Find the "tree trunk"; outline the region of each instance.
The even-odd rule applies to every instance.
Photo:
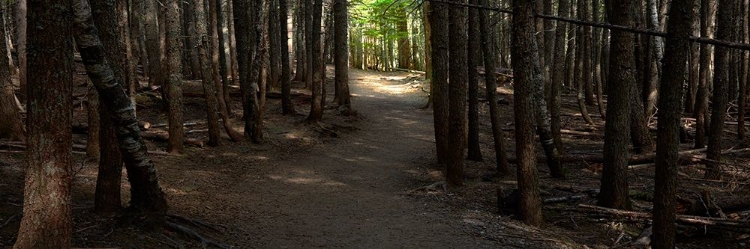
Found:
[[[312,94],[311,109],[307,120],[310,122],[316,122],[322,120],[324,100],[323,99],[323,95],[324,79],[322,73],[324,65],[322,64],[323,60],[322,56],[321,31],[320,33],[322,10],[322,0],[314,0],[307,4],[307,20],[310,21],[308,25],[306,22],[306,33],[309,35],[306,37],[307,47],[310,51],[308,54],[308,75],[309,79],[307,80],[312,88]]]
[[[517,178],[520,194],[518,208],[521,220],[532,226],[540,226],[543,221],[539,189],[533,138],[534,124],[533,125],[534,115],[533,111],[534,103],[535,80],[541,80],[538,76],[534,76],[538,71],[534,67],[539,67],[539,57],[534,34],[534,7],[537,0],[527,1],[513,0],[514,13],[512,31],[512,59],[516,88],[514,94],[515,132],[516,138]]]
[[[306,78],[307,72],[306,70],[307,60],[306,58],[308,53],[307,46],[306,33],[307,8],[306,1],[302,0],[298,0],[296,5],[297,5],[295,12],[295,24],[296,32],[294,33],[295,41],[295,53],[296,67],[294,81],[306,82]]]
[[[480,48],[481,44],[481,39],[479,30],[478,13],[478,9],[469,8],[468,51],[468,97],[469,101],[468,118],[469,127],[468,128],[468,159],[475,161],[482,161],[482,157],[479,138],[479,114],[478,87],[479,75],[477,68],[482,55]],[[478,0],[470,0],[470,4],[477,4]],[[490,70],[486,70],[486,74],[492,74]]]
[[[27,55],[26,51],[27,37],[27,0],[17,0],[16,3],[16,17],[15,15],[17,25],[16,32],[17,37],[16,48],[19,63],[19,76],[20,96],[21,100],[25,100],[27,96],[27,92],[26,88],[27,84]]]
[[[351,100],[349,88],[349,80],[348,76],[349,60],[348,31],[348,1],[344,0],[335,0],[334,7],[334,18],[335,36],[334,40],[335,48],[335,75],[336,93],[335,93],[338,104],[343,112],[349,114],[352,112],[351,105]]]
[[[581,54],[584,65],[583,69],[584,77],[583,79],[585,99],[585,105],[592,106],[595,104],[594,99],[594,91],[593,78],[594,74],[592,62],[593,62],[592,58],[592,28],[589,26],[583,26],[583,50]],[[590,0],[577,0],[582,3],[582,9],[579,9],[583,17],[582,20],[591,20],[591,12],[592,5],[590,4]],[[582,108],[582,112],[587,112],[583,106]]]
[[[0,138],[10,138],[11,140],[26,141],[25,133],[19,108],[16,103],[16,99],[11,78],[9,57],[3,55],[7,55],[7,49],[5,29],[0,27]],[[5,11],[0,9],[0,11],[4,16]]]
[[[711,118],[709,129],[709,133],[707,157],[711,161],[706,164],[707,169],[705,175],[705,179],[720,179],[723,171],[721,161],[721,144],[725,121],[726,109],[729,101],[728,96],[728,87],[731,81],[729,77],[729,72],[731,67],[729,59],[731,50],[724,47],[716,47],[713,92]],[[737,0],[719,0],[718,11],[717,15],[718,19],[717,39],[728,41],[732,41],[732,32],[738,28],[733,20],[734,16],[732,14],[737,4]]]
[[[88,75],[101,97],[102,103],[108,107],[109,115],[116,127],[118,145],[122,153],[131,186],[131,200],[130,205],[134,210],[149,212],[165,212],[167,208],[166,199],[159,185],[155,167],[148,155],[146,146],[140,136],[140,131],[132,104],[122,87],[122,79],[115,74],[105,55],[105,51],[94,25],[90,10],[86,1],[80,0],[74,2],[73,8],[75,17],[74,28],[74,36]],[[70,149],[70,144],[66,149]]]
[[[691,35],[692,18],[693,0],[673,1],[670,11],[668,28],[670,32],[666,41],[661,88],[659,94],[659,114],[657,148],[655,160],[656,164],[653,219],[654,217],[654,239],[652,245],[658,249],[668,249],[675,248],[675,238],[676,230],[675,225],[676,213],[675,202],[679,162],[680,132],[684,77],[675,77],[689,74],[686,67],[691,50],[691,45],[688,39]]]
[[[116,1],[114,12],[117,19],[117,25],[115,30],[119,30],[119,42],[122,48],[120,51],[126,56],[120,56],[121,71],[123,72],[125,86],[134,108],[137,108],[136,101],[136,93],[138,82],[136,71],[137,60],[133,54],[133,49],[130,34],[129,15],[128,6],[126,1]]]
[[[182,57],[181,28],[179,15],[180,5],[178,0],[166,0],[166,16],[170,16],[166,21],[166,68],[166,73],[167,77],[166,84],[169,112],[169,131],[168,152],[173,153],[181,153],[184,149],[183,107],[182,96],[182,66],[181,59]]]
[[[190,7],[194,8],[195,18],[194,22],[196,31],[193,42],[197,47],[198,56],[201,72],[198,76],[201,76],[205,98],[207,115],[209,140],[208,143],[209,146],[218,146],[221,144],[219,122],[219,104],[217,99],[216,88],[217,83],[213,73],[214,61],[213,56],[209,57],[211,46],[215,36],[208,36],[208,31],[207,18],[204,0],[195,0]]]
[[[446,178],[449,183],[456,186],[463,186],[463,179],[464,155],[466,148],[466,105],[468,78],[468,73],[466,69],[468,64],[467,48],[468,44],[467,39],[467,8],[454,6],[450,9],[449,32],[452,37],[449,42],[449,55],[450,59],[449,68],[449,119],[448,154],[446,158],[447,169]],[[464,3],[464,0],[455,0],[454,3]]]
[[[86,148],[86,153],[87,159],[95,159],[98,161],[100,157],[100,130],[101,126],[100,111],[99,107],[100,103],[99,97],[95,87],[93,84],[89,84],[87,94],[87,112],[88,132]]]
[[[433,63],[432,88],[432,93],[434,124],[434,128],[436,144],[437,158],[438,164],[445,164],[447,159],[449,142],[448,141],[449,132],[448,117],[449,104],[448,93],[448,63],[449,58],[448,49],[449,44],[448,19],[448,10],[452,7],[443,3],[433,2],[431,5],[432,12],[430,18],[430,22],[433,31],[431,39],[433,43],[432,52]]]
[[[482,42],[482,48],[484,56],[484,65],[486,69],[485,77],[487,100],[489,103],[490,115],[496,161],[496,167],[499,175],[509,175],[510,171],[504,146],[504,141],[502,127],[502,123],[500,119],[500,112],[497,100],[497,79],[494,74],[488,73],[490,69],[496,68],[495,55],[495,35],[494,30],[490,28],[490,23],[488,11],[482,11],[479,17],[479,22],[481,31],[480,34]],[[480,4],[487,6],[487,0],[482,0]]]
[[[158,26],[158,9],[156,0],[142,0],[144,3],[144,10],[145,36],[146,50],[148,54],[148,63],[150,75],[149,76],[149,87],[151,87],[162,84],[163,78],[163,73],[161,63],[160,34]]]
[[[183,40],[184,44],[183,50],[185,52],[183,60],[187,61],[187,65],[183,64],[184,73],[184,77],[190,77],[187,79],[201,79],[202,73],[201,58],[196,47],[200,46],[195,39],[195,34],[197,34],[196,25],[196,12],[195,14],[196,3],[193,1],[189,2],[191,3],[180,1],[180,9],[182,12],[184,18],[181,20],[181,24],[183,24],[181,32],[183,33],[185,37],[190,37]]]
[[[281,46],[281,82],[282,104],[282,111],[284,115],[288,115],[296,113],[291,97],[291,72],[288,39],[288,27],[287,23],[288,17],[288,4],[287,0],[279,0],[280,4],[279,18],[281,21],[279,25],[280,30],[279,34],[280,40],[283,44]]]
[[[210,25],[212,28],[210,29],[211,35],[210,37],[206,37],[205,39],[211,39],[211,72],[214,83],[214,90],[215,96],[218,106],[218,114],[222,120],[223,127],[231,140],[237,142],[242,140],[241,134],[234,130],[233,126],[230,120],[227,101],[224,97],[229,95],[224,90],[228,80],[226,77],[226,64],[224,60],[220,60],[221,56],[226,54],[224,50],[220,50],[222,42],[218,38],[222,37],[218,32],[219,25],[218,24],[218,13],[221,8],[219,0],[209,0]],[[222,75],[218,65],[220,64],[224,66],[224,74]]]
[[[70,10],[68,1],[50,1],[28,0],[28,25],[35,28],[28,29],[27,64],[29,71],[34,73],[27,75],[28,98],[27,143],[24,197],[23,215],[14,248],[18,249],[45,248],[70,248],[72,229],[72,203],[71,199],[72,159],[71,151],[72,141],[71,125],[72,87],[73,55],[70,31]]]
[[[709,97],[710,93],[709,88],[709,83],[711,80],[711,68],[713,51],[713,47],[702,43],[700,51],[700,78],[699,85],[696,97],[696,103],[694,116],[696,123],[695,148],[702,148],[706,146],[706,132],[709,125],[708,110]],[[701,10],[701,37],[713,37],[713,24],[716,17],[717,4],[715,0],[701,0],[702,5]]]
[[[268,69],[269,73],[269,87],[276,89],[280,89],[281,66],[280,65],[281,48],[282,46],[279,35],[280,29],[281,19],[279,15],[279,8],[278,0],[269,0],[269,6],[268,21],[270,25],[267,26],[268,32],[267,34],[268,38],[268,51],[269,65]]]
[[[555,144],[558,150],[562,150],[562,140],[560,131],[561,127],[561,90],[566,77],[566,65],[565,61],[566,53],[566,35],[568,31],[568,26],[564,21],[557,24],[555,44],[555,54],[554,59],[550,61],[553,69],[549,102],[550,111],[551,117],[550,121],[552,134]],[[565,18],[569,16],[570,4],[570,0],[558,0],[558,16]],[[569,46],[568,53],[572,52]]]
[[[700,63],[701,45],[693,43],[691,43],[691,50],[689,63],[690,70],[688,70],[689,75],[688,90],[685,99],[685,112],[688,113],[693,114],[695,110],[696,100],[700,77]],[[700,11],[701,5],[701,0],[693,0],[692,13],[695,18],[691,19],[691,36],[700,36],[701,26]]]
[[[610,94],[607,107],[607,118],[605,126],[604,153],[604,168],[602,173],[600,194],[598,196],[598,205],[612,208],[627,209],[631,206],[628,193],[628,143],[630,134],[629,129],[630,125],[631,93],[630,88],[636,84],[634,68],[635,63],[633,47],[634,35],[626,32],[612,30],[611,35],[609,82],[609,92],[618,94]],[[626,26],[634,26],[635,19],[636,2],[628,0],[613,0],[606,3],[607,14],[612,24]]]
[[[646,91],[646,97],[644,100],[645,114],[649,116],[653,114],[655,111],[659,94],[658,92],[659,88],[659,79],[661,74],[664,45],[660,37],[653,36],[649,38],[649,56],[650,60],[648,66],[649,66],[648,75],[645,75],[647,84],[644,89]],[[657,0],[648,0],[648,17],[649,29],[653,31],[661,31],[661,26],[659,16],[659,11],[657,5]]]
[[[100,148],[99,173],[97,177],[97,185],[95,195],[95,211],[102,213],[112,213],[121,210],[120,191],[120,186],[122,166],[122,157],[118,147],[115,129],[108,116],[108,108],[103,103],[102,97],[97,94],[99,98],[98,112],[99,118],[99,140]],[[122,32],[117,32],[121,28],[127,26],[122,23],[114,0],[103,0],[101,1],[94,1],[91,5],[91,9],[94,25],[100,29],[99,34],[102,44],[108,49],[103,52],[107,58],[117,58],[117,60],[113,60],[111,65],[115,76],[120,79],[127,79],[125,71],[129,62],[122,55],[126,53],[125,45],[120,36]]]

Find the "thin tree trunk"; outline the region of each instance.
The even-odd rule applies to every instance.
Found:
[[[728,96],[728,87],[731,81],[729,77],[730,66],[730,49],[723,47],[716,47],[715,64],[714,88],[712,101],[711,120],[709,128],[709,133],[707,157],[711,161],[706,164],[707,169],[705,175],[705,179],[720,179],[723,169],[721,162],[722,158],[721,153],[721,144],[725,121],[726,109],[729,101]],[[737,0],[719,0],[718,11],[717,15],[718,19],[717,39],[731,41],[732,32],[738,28],[735,24],[732,13],[737,4]]]
[[[478,87],[479,75],[477,68],[482,55],[480,50],[481,38],[479,34],[478,10],[473,8],[469,8],[468,49],[468,97],[469,101],[468,118],[468,159],[475,161],[482,161],[482,157],[479,138],[479,114]],[[477,4],[478,0],[470,0],[470,4]],[[486,73],[491,74],[489,70],[486,70]]]
[[[86,148],[86,154],[88,159],[94,159],[98,160],[100,157],[100,129],[101,125],[100,114],[100,109],[99,107],[100,103],[98,94],[94,85],[90,83],[88,87],[87,98],[87,112],[88,132]]]
[[[16,46],[17,44],[17,54],[19,63],[19,80],[20,92],[19,96],[21,100],[25,100],[27,96],[27,92],[26,88],[27,84],[27,56],[26,52],[27,36],[27,0],[16,0],[16,19],[17,27],[16,31],[17,39]]]
[[[219,106],[216,93],[216,87],[217,83],[213,73],[214,61],[213,56],[209,56],[212,41],[214,36],[208,36],[208,31],[207,18],[204,0],[197,0],[192,3],[195,15],[195,28],[197,32],[193,43],[198,46],[197,49],[199,62],[201,69],[201,78],[205,97],[208,126],[209,139],[208,146],[218,146],[221,144],[219,122]]]
[[[707,142],[706,135],[710,121],[708,117],[708,106],[710,92],[709,89],[709,83],[712,77],[710,68],[712,61],[713,47],[703,44],[701,45],[700,66],[700,78],[699,85],[696,97],[696,104],[694,116],[696,120],[695,148],[701,148],[705,147]],[[713,37],[713,23],[716,16],[717,5],[715,0],[701,0],[702,4],[701,11],[701,37]]]
[[[324,65],[322,63],[322,57],[321,34],[320,30],[322,10],[322,0],[313,0],[308,6],[309,13],[307,13],[307,20],[311,22],[306,25],[306,32],[309,35],[306,40],[309,40],[307,44],[310,51],[308,54],[308,77],[312,77],[306,81],[309,81],[312,88],[312,94],[311,109],[308,118],[308,122],[316,122],[322,120],[324,102],[323,95],[324,79],[322,73]]]
[[[539,57],[534,34],[534,9],[535,1],[513,1],[514,13],[512,31],[512,60],[515,77],[516,88],[514,93],[515,133],[516,137],[517,179],[520,194],[518,208],[520,219],[531,226],[540,226],[543,220],[539,190],[533,139],[534,115],[532,108],[534,108],[534,97],[535,85],[542,85],[534,82],[542,79],[535,75],[539,69],[533,69],[539,66]]]
[[[72,159],[71,151],[72,137],[70,130],[72,119],[71,110],[72,96],[73,46],[70,34],[70,6],[68,1],[52,1],[28,0],[28,25],[32,28],[28,30],[28,58],[27,65],[32,73],[28,75],[28,96],[27,100],[28,112],[27,129],[28,129],[24,195],[23,215],[14,248],[19,249],[46,248],[70,248],[72,229],[72,203],[71,199]]]
[[[686,94],[685,103],[685,112],[687,113],[694,114],[697,100],[697,93],[699,85],[701,67],[700,61],[701,45],[693,43],[691,43],[691,49],[689,67],[690,67],[689,74],[688,90]],[[700,36],[701,28],[700,10],[701,6],[701,0],[693,0],[692,13],[695,18],[691,19],[691,24],[692,36]]]
[[[298,0],[296,4],[297,7],[295,11],[295,23],[296,31],[294,35],[295,39],[295,53],[296,65],[295,76],[293,81],[306,82],[306,77],[307,73],[306,68],[307,62],[308,62],[306,58],[308,53],[307,47],[306,32],[306,21],[307,13],[306,15],[307,5],[305,0]]]
[[[7,49],[5,29],[0,27],[0,138],[9,138],[12,140],[25,141],[25,131],[19,109],[15,101],[15,95],[11,78],[11,74],[9,65],[10,59],[6,56],[7,52]],[[3,13],[3,17],[4,19],[5,8],[0,13]]]
[[[336,97],[341,113],[351,114],[351,99],[349,89],[349,69],[348,71],[349,65],[348,26],[348,1],[344,0],[335,0],[334,6],[335,38],[335,71]]]
[[[162,84],[163,79],[162,74],[160,40],[160,34],[158,26],[158,9],[156,0],[142,0],[144,3],[144,11],[145,17],[144,21],[145,25],[145,36],[146,50],[148,54],[148,63],[150,75],[149,76],[149,87],[151,87]]]
[[[228,95],[225,91],[224,87],[228,85],[226,61],[225,60],[221,60],[222,54],[226,60],[226,54],[219,44],[223,44],[223,42],[216,38],[224,37],[218,33],[218,29],[224,25],[218,25],[218,15],[221,9],[220,2],[222,0],[209,0],[209,8],[211,25],[211,37],[207,37],[207,39],[211,39],[211,58],[212,76],[215,86],[214,90],[218,106],[218,113],[220,116],[225,131],[232,141],[237,142],[242,141],[242,136],[239,132],[235,131],[231,122],[228,107],[228,103],[226,99]],[[223,66],[223,75],[219,68],[219,64]]]
[[[560,131],[561,127],[561,89],[566,77],[566,48],[566,35],[568,31],[568,24],[561,22],[557,24],[555,44],[555,55],[553,60],[551,61],[553,70],[549,102],[551,120],[550,120],[553,139],[558,150],[562,150],[562,140]],[[558,15],[562,17],[568,17],[570,12],[570,0],[558,0]],[[572,53],[572,48],[568,47],[568,53]]]
[[[483,11],[479,16],[480,29],[481,29],[480,35],[482,40],[482,46],[485,70],[485,76],[487,100],[489,102],[490,116],[491,121],[497,170],[499,175],[505,175],[510,173],[510,171],[504,146],[502,124],[500,117],[500,111],[497,100],[497,79],[494,74],[488,72],[496,67],[495,59],[496,59],[494,47],[495,41],[495,34],[490,27],[489,15],[487,11]],[[480,4],[487,6],[487,0],[482,0]]]
[[[288,17],[288,4],[287,0],[279,0],[280,4],[279,18],[283,21],[279,23],[280,30],[279,34],[280,40],[283,44],[281,47],[281,82],[282,104],[282,111],[284,115],[288,115],[296,113],[291,97],[291,72],[289,50],[288,39],[288,27],[287,23]]]

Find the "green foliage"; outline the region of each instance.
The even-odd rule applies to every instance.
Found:
[[[399,21],[404,21],[408,19],[409,6],[411,5],[411,0],[353,0],[349,3],[351,5],[349,10],[352,29],[361,30],[365,37],[384,39],[387,43],[408,36],[408,32],[398,32],[397,25]]]

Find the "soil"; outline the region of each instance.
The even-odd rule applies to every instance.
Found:
[[[431,110],[422,108],[427,101],[423,75],[403,72],[384,73],[354,70],[350,73],[353,108],[358,114],[344,117],[332,108],[327,109],[322,124],[308,124],[305,119],[310,99],[300,97],[294,99],[299,115],[282,116],[279,99],[269,99],[266,108],[264,143],[231,143],[225,136],[221,147],[190,147],[181,155],[154,155],[162,186],[168,197],[171,214],[193,219],[192,229],[229,248],[592,248],[627,247],[647,224],[591,216],[576,210],[577,203],[595,203],[593,197],[545,206],[546,224],[541,228],[529,227],[513,219],[512,213],[497,211],[497,189],[512,190],[515,184],[513,176],[493,177],[495,163],[489,122],[481,122],[481,144],[485,162],[467,162],[466,186],[462,188],[442,188],[442,171],[435,163],[434,136]],[[96,164],[82,155],[76,155],[74,186],[74,247],[165,248],[202,248],[201,242],[175,232],[134,222],[119,215],[110,216],[93,214],[93,196],[96,180]],[[23,153],[0,153],[0,247],[12,246],[18,227],[23,199]],[[598,188],[601,165],[583,163],[567,165],[569,178],[563,181],[550,179],[543,163],[539,163],[543,198],[574,195]],[[681,236],[679,248],[745,248],[748,241],[735,231],[711,231],[707,236]],[[165,123],[166,115],[155,93],[139,96],[139,119],[155,124]],[[570,154],[595,154],[601,152],[601,137],[581,137],[566,134],[566,152]],[[501,88],[506,135],[506,144],[512,145],[512,84]],[[653,186],[651,169],[633,171],[630,188],[647,194]],[[689,197],[696,185],[716,190],[717,194],[747,195],[748,190],[742,187],[727,189],[721,183],[699,182],[681,190]],[[186,98],[186,121],[201,121],[206,118],[202,98]],[[564,116],[565,129],[582,130],[588,128],[579,116]],[[198,124],[186,128],[190,138],[206,139],[205,126]],[[241,131],[239,101],[233,106],[235,128]],[[190,81],[185,84],[186,92],[201,93],[199,82]],[[577,113],[571,96],[566,96],[565,113]],[[85,123],[85,109],[78,106],[74,111],[77,122]],[[123,175],[123,203],[127,205],[129,185]],[[167,144],[149,141],[149,147],[156,151],[164,150]],[[295,93],[307,94],[300,82],[295,84]],[[480,109],[482,120],[488,120],[485,102]],[[732,161],[748,163],[748,156],[738,156]],[[85,135],[75,135],[76,143],[85,143]],[[329,81],[328,100],[332,99],[333,87]],[[698,170],[691,169],[690,178],[697,178]],[[648,206],[651,202],[637,201],[636,206]],[[78,86],[76,92],[85,92],[85,87]]]

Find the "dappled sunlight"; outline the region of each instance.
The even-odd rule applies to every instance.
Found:
[[[281,182],[286,183],[304,185],[315,185],[335,187],[343,187],[347,186],[347,184],[324,177],[310,170],[294,169],[292,175],[279,175],[277,174],[267,175],[267,178],[272,180]]]

